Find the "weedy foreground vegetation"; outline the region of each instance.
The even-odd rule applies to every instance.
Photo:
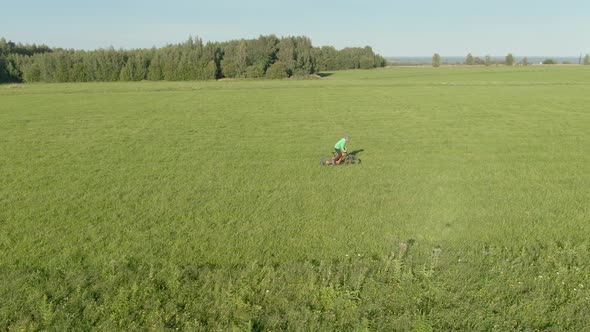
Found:
[[[234,331],[511,330],[530,331],[587,330],[590,289],[590,70],[584,67],[532,67],[516,68],[412,68],[334,72],[315,80],[53,84],[0,85],[0,330],[129,330],[164,329]],[[362,165],[319,167],[318,160],[345,134],[351,135],[350,150],[357,150]]]

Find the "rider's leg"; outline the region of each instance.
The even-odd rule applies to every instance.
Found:
[[[341,150],[337,149],[335,149],[336,154],[335,155],[334,157],[333,155],[332,162],[334,163],[339,159],[342,153]]]

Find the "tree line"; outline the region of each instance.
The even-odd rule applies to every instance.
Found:
[[[464,64],[469,65],[486,65],[486,66],[502,64],[509,66],[513,66],[517,63],[513,55],[510,53],[505,57],[504,61],[500,61],[492,59],[492,57],[488,55],[483,58],[478,57],[474,57],[470,52],[465,59]],[[439,67],[441,64],[441,57],[439,53],[435,53],[432,58],[432,65],[435,67]],[[583,65],[590,65],[590,54],[586,54],[583,60]],[[528,57],[524,57],[519,64],[525,66],[530,64]],[[557,61],[550,59],[546,59],[541,63],[546,64],[557,64]]]
[[[370,46],[346,48],[338,50],[331,46],[314,47],[310,39],[304,36],[278,38],[274,34],[253,39],[245,39],[222,42],[204,42],[199,38],[189,37],[187,41],[159,48],[124,50],[111,48],[89,51],[57,48],[53,49],[45,45],[25,45],[0,38],[0,82],[71,82],[116,81],[165,80],[173,81],[192,80],[203,80],[227,78],[269,78],[276,79],[312,75],[322,71],[350,69],[367,69],[386,66],[386,61],[382,56],[375,54]]]

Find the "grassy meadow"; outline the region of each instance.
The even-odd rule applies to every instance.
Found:
[[[0,331],[53,330],[317,331],[433,331],[444,330],[533,331],[590,330],[586,315],[590,300],[590,66],[531,66],[527,67],[405,68],[325,73],[320,80],[232,80],[226,81],[0,85]],[[351,135],[348,149],[360,151],[361,165],[319,167],[319,161],[343,135]]]

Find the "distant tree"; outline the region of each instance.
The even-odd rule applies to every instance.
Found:
[[[204,75],[203,77],[206,77],[206,79],[216,79],[221,78],[221,63],[223,56],[223,54],[220,43],[214,43],[208,42],[203,49],[202,62],[207,63],[203,71]]]
[[[584,58],[584,65],[590,65],[590,54],[586,54]]]
[[[7,40],[3,37],[1,37],[0,40],[0,56],[6,53],[7,55],[8,53],[8,44]]]
[[[378,61],[375,57],[374,53],[371,48],[372,47],[366,46],[364,49],[360,50],[360,54],[359,65],[361,69],[371,69],[376,67],[377,65],[377,61]]]
[[[1,54],[0,55],[0,83],[7,82],[9,82],[9,77],[6,68],[5,60]]]
[[[545,59],[542,63],[542,64],[547,65],[558,64],[556,63],[558,62],[553,59]]]
[[[136,51],[133,55],[131,55],[127,61],[126,66],[127,70],[128,80],[133,81],[140,81],[145,79],[147,75],[148,71],[148,61],[144,55],[140,51]]]
[[[290,76],[295,72],[297,63],[296,60],[296,46],[292,37],[282,38],[278,45],[277,60],[283,62],[287,66],[289,75]]]
[[[492,59],[490,55],[486,55],[485,57],[484,64],[487,66],[491,66],[492,64]]]
[[[162,53],[162,64],[163,62],[162,72],[164,80],[171,81],[176,81],[182,79],[178,75],[178,69],[181,60],[182,54],[179,48],[173,46],[169,46],[164,49]]]
[[[147,79],[150,80],[155,81],[162,80],[163,78],[161,59],[161,58],[158,52],[155,55],[150,62],[148,69]]]
[[[264,69],[264,65],[263,63],[259,63],[259,64],[248,66],[245,73],[246,78],[259,78],[263,77],[265,73]]]
[[[83,61],[83,57],[73,55],[72,67],[70,69],[70,73],[68,81],[71,82],[86,82],[91,80],[91,75],[89,75],[89,70],[86,66],[85,62]]]
[[[315,61],[312,57],[312,53],[311,51],[313,47],[311,41],[308,37],[294,37],[295,45],[295,67],[292,74],[303,76],[309,75],[315,73]]]
[[[506,56],[505,60],[505,64],[508,66],[513,66],[514,62],[514,58],[512,54],[510,53]]]
[[[279,79],[288,78],[289,76],[288,69],[286,65],[281,61],[277,61],[271,65],[267,70],[266,73],[266,77],[272,79]]]
[[[120,72],[125,63],[125,56],[120,52],[115,50],[112,48],[98,50],[91,53],[90,58],[90,67],[94,73],[94,79],[97,81],[114,81],[119,80]]]
[[[201,69],[199,55],[197,50],[191,49],[187,49],[182,51],[181,50],[182,54],[180,60],[177,67],[176,76],[178,80],[195,80],[199,77]]]
[[[474,65],[474,59],[471,53],[468,53],[467,57],[466,58],[465,63],[468,65]]]
[[[356,56],[356,52],[355,48],[345,48],[339,51],[338,50],[337,61],[337,69],[356,69],[360,67],[360,64]]]
[[[374,56],[375,63],[375,67],[378,68],[385,67],[387,63],[386,59],[383,56],[376,54]]]
[[[528,59],[529,58],[525,56],[522,61],[522,65],[524,66],[528,66],[530,64]]]
[[[121,81],[130,81],[129,68],[130,67],[126,66],[122,68],[120,72],[119,79]]]
[[[479,57],[474,57],[474,64],[477,65],[484,65],[485,63],[484,59],[483,59]]]
[[[236,55],[235,62],[237,73],[237,77],[241,77],[245,76],[245,72],[247,67],[248,67],[248,53],[247,55],[248,48],[247,43],[245,40],[241,40],[238,45],[236,52]]]
[[[238,77],[238,70],[236,64],[235,66],[235,62],[229,59],[223,59],[221,62],[221,69],[222,77],[229,78],[234,78]]]
[[[279,39],[273,35],[268,36],[261,36],[257,39],[252,40],[247,43],[248,63],[250,65],[255,65],[261,67],[265,71],[276,59],[276,52],[278,51],[278,47]]]
[[[324,46],[319,49],[317,57],[317,62],[319,71],[334,70],[338,69],[338,51],[334,47],[330,46]]]
[[[53,52],[50,48],[44,45],[28,44],[23,44],[19,43],[17,44],[11,41],[7,41],[3,36],[0,40],[0,55],[19,54],[17,55],[31,56],[35,54]]]
[[[432,61],[432,66],[435,67],[440,67],[441,58],[439,54],[437,53],[436,52],[433,56]]]
[[[212,60],[207,63],[203,69],[200,79],[213,80],[219,78],[219,69],[217,63],[213,60]]]
[[[17,59],[14,54],[10,54],[12,55],[7,56],[4,64],[8,82],[22,82],[22,73],[17,63]]]
[[[29,64],[24,66],[24,70],[23,77],[25,82],[40,82],[41,80],[41,70],[40,65],[39,63],[34,61],[35,60],[31,60]]]
[[[370,69],[374,68],[375,65],[374,60],[372,57],[366,56],[362,56],[359,62],[360,69]]]

